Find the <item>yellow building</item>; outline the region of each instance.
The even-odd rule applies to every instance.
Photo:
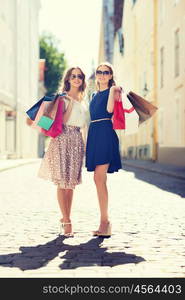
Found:
[[[140,159],[151,159],[155,161],[180,165],[185,165],[185,37],[185,1],[181,0],[167,0],[163,1],[155,0],[140,0],[134,1],[126,0],[124,3],[122,27],[115,33],[113,63],[117,79],[117,83],[125,88],[126,91],[132,90],[144,97],[149,101],[158,106],[158,111],[155,116],[141,125],[137,134],[126,136],[122,133],[121,140],[121,147],[123,155],[128,157]],[[123,38],[124,46],[122,47],[120,43],[120,36],[123,32]]]
[[[159,72],[158,85],[158,101],[160,106],[159,113],[159,142],[158,161],[181,165],[185,166],[185,0],[174,0],[172,1],[168,0],[166,1],[159,1],[158,8],[158,58],[158,68]]]

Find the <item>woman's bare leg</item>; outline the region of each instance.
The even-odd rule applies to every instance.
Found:
[[[69,223],[71,222],[70,218],[71,212],[72,201],[73,195],[73,190],[69,189],[64,189],[57,187],[57,197],[58,201],[62,216],[62,223]],[[72,227],[70,224],[66,224],[64,227],[64,233],[72,232]]]
[[[99,231],[104,232],[105,232],[106,229],[109,222],[108,211],[108,192],[106,183],[107,179],[107,172],[109,165],[110,164],[106,164],[104,165],[100,165],[96,166],[96,168],[94,172],[94,179],[96,186],[99,203],[100,213],[100,222]]]
[[[71,211],[73,196],[73,190],[71,189],[66,189],[65,192],[65,197],[67,200],[67,212],[70,220],[71,213]]]

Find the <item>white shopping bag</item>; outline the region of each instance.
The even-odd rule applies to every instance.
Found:
[[[139,128],[139,117],[135,109],[133,111],[129,112],[125,112],[125,120],[126,124],[125,135],[128,135],[137,133]],[[133,106],[127,97],[126,93],[123,90],[122,93],[122,98],[123,108],[127,110],[129,110],[134,107]]]

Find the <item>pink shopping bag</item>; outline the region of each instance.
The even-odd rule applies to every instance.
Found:
[[[44,135],[49,136],[54,138],[61,134],[62,132],[63,116],[63,109],[64,101],[58,97],[56,101],[58,102],[58,105],[56,114],[55,119],[52,125],[49,130],[48,130],[41,128],[41,131]]]

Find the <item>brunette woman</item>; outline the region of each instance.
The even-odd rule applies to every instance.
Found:
[[[60,209],[62,216],[60,220],[60,224],[64,234],[67,237],[73,237],[73,233],[71,219],[71,211],[73,195],[75,187],[83,181],[81,177],[84,152],[84,143],[81,130],[85,125],[86,121],[86,113],[83,98],[86,85],[85,80],[85,75],[80,67],[73,67],[67,70],[62,82],[62,86],[61,93],[65,92],[67,94],[64,98],[63,127],[63,131],[61,135],[51,139],[47,151],[44,156],[40,167],[38,176],[44,179],[47,179],[53,182],[57,187],[57,196]]]

